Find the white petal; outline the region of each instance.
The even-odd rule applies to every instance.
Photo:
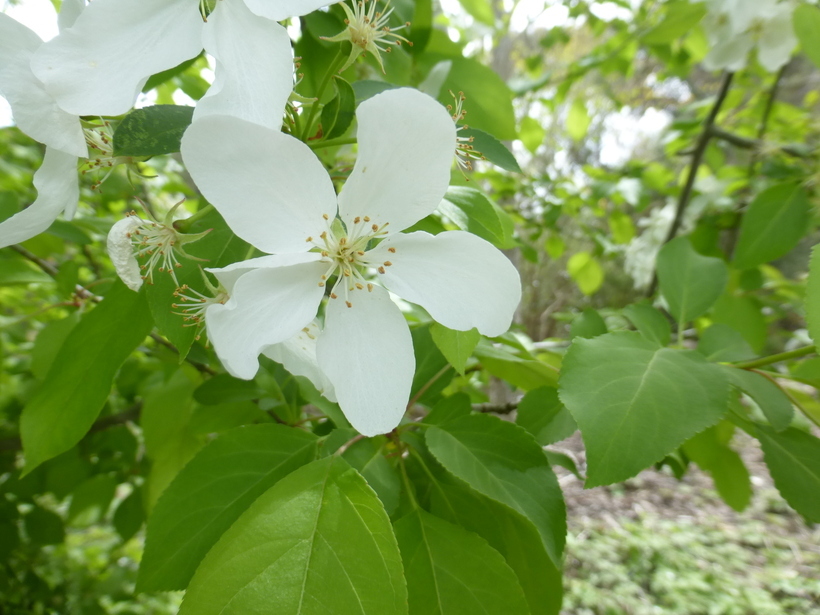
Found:
[[[333,385],[340,406],[350,423],[363,435],[372,436],[389,432],[399,424],[407,406],[415,368],[413,346],[408,326],[398,307],[392,302],[387,292],[377,286],[372,292],[354,290],[350,297],[352,307],[348,308],[341,298],[328,301],[325,318],[325,327],[317,346],[317,356],[320,367]]]
[[[216,59],[214,83],[197,105],[194,114],[194,120],[209,115],[230,115],[278,130],[281,129],[285,105],[292,90],[294,67],[290,39],[285,29],[277,23],[251,13],[242,0],[222,0],[205,26],[203,32],[203,44],[206,51]]]
[[[237,262],[221,268],[205,268],[208,272],[213,273],[228,293],[232,293],[235,283],[243,274],[255,269],[284,267],[297,264],[315,262],[322,257],[316,253],[303,252],[297,253],[274,255],[268,255]]]
[[[456,139],[456,128],[446,108],[430,97],[408,87],[384,91],[360,104],[357,111],[359,154],[353,170],[339,196],[339,209],[342,219],[347,223],[357,216],[368,216],[379,226],[389,221],[388,232],[399,232],[436,210],[449,184],[450,170],[455,153]]]
[[[462,331],[476,328],[486,336],[499,336],[508,329],[521,297],[521,286],[518,272],[504,254],[486,241],[470,233],[459,231],[450,231],[434,236],[424,232],[395,235],[385,240],[368,254],[392,263],[379,278],[387,288],[404,299],[417,304],[426,309],[434,320],[449,328]],[[395,253],[387,252],[391,247],[395,249]]]
[[[718,70],[725,69],[731,71],[738,71],[743,69],[746,65],[748,55],[754,45],[753,37],[749,34],[743,34],[735,36],[728,36],[714,43],[708,54],[703,61],[704,66],[709,70]]]
[[[317,340],[320,334],[319,327],[315,320],[310,323],[294,337],[281,343],[271,346],[263,351],[266,356],[283,365],[287,371],[294,375],[306,377],[322,395],[331,401],[336,401],[333,386],[319,367],[316,356]]]
[[[0,248],[24,241],[46,230],[63,210],[76,208],[79,197],[77,166],[77,157],[52,148],[46,148],[43,163],[34,175],[33,183],[38,192],[38,197],[32,205],[8,219],[0,223]]]
[[[0,93],[7,99],[18,127],[35,140],[78,157],[88,156],[85,141],[78,117],[67,113],[59,108],[51,96],[47,94],[42,83],[32,73],[30,65],[32,55],[42,44],[40,38],[33,32],[7,15],[0,13]]]
[[[276,21],[281,21],[290,17],[296,17],[304,15],[324,6],[333,5],[335,0],[246,0],[244,1],[251,11],[257,15]]]
[[[788,62],[797,43],[797,39],[793,29],[791,11],[787,6],[783,4],[783,9],[774,14],[771,19],[765,22],[759,42],[757,57],[761,65],[770,72],[774,72],[778,70]]]
[[[209,307],[206,312],[206,326],[209,339],[227,371],[238,378],[253,379],[258,369],[258,356],[264,348],[284,341],[294,336],[315,317],[324,289],[318,286],[318,281],[326,268],[326,264],[315,261],[286,267],[257,269],[247,272],[236,281],[230,298],[224,305],[216,304]]]
[[[62,31],[72,27],[85,7],[85,0],[63,0],[60,7],[60,11],[58,15],[58,22],[59,30]]]
[[[183,137],[181,148],[182,158],[193,179],[206,198],[217,208],[236,235],[266,253],[306,252],[311,246],[306,240],[309,236],[316,238],[326,226],[323,213],[333,220],[336,212],[336,198],[332,183],[324,167],[308,146],[289,135],[228,116],[208,116],[192,123]]]
[[[140,289],[143,283],[140,267],[135,255],[131,238],[131,234],[142,222],[137,216],[129,216],[116,222],[111,228],[107,237],[107,251],[118,275],[128,288],[136,292]]]
[[[94,0],[79,16],[74,25],[41,47],[32,60],[32,70],[63,109],[77,115],[119,115],[129,110],[148,77],[155,73],[171,68],[197,55],[201,49],[202,21],[196,0]]]

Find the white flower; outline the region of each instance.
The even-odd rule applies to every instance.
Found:
[[[196,107],[196,118],[211,114],[228,114],[275,128],[281,126],[282,113],[292,88],[293,67],[290,40],[285,29],[275,21],[301,15],[328,4],[328,0],[218,0],[206,23],[202,19],[200,0],[94,0],[77,19],[74,25],[46,44],[35,55],[32,62],[33,71],[62,108],[77,115],[119,115],[129,110],[149,77],[198,55],[203,48],[216,59],[215,82]]]
[[[7,15],[0,13],[0,94],[7,99],[18,127],[32,138],[46,145],[44,161],[34,176],[34,185],[38,192],[38,197],[33,204],[0,224],[0,248],[26,240],[46,230],[61,212],[65,211],[66,218],[70,219],[77,207],[79,196],[77,165],[78,157],[86,156],[86,142],[79,118],[60,109],[30,70],[31,57],[43,43],[35,33]]]
[[[398,233],[436,210],[448,186],[457,130],[446,110],[429,96],[407,88],[386,91],[362,103],[357,110],[359,157],[337,200],[332,181],[320,161],[305,144],[285,134],[228,117],[208,117],[191,125],[182,142],[182,157],[201,191],[238,235],[268,255],[212,271],[231,294],[226,304],[208,306],[206,322],[208,336],[228,372],[240,378],[251,379],[258,369],[258,355],[270,346],[290,339],[312,321],[327,290],[330,294],[316,352],[319,367],[332,385],[340,405],[352,424],[365,436],[388,432],[400,422],[407,402],[415,368],[412,342],[407,323],[386,289],[426,309],[435,320],[456,331],[476,328],[485,335],[498,336],[508,328],[521,294],[519,276],[510,261],[490,244],[471,234],[458,231],[431,235],[424,232]]]
[[[776,0],[707,0],[709,11],[703,25],[712,48],[704,60],[704,65],[711,70],[724,69],[735,71],[744,68],[750,51],[757,46],[757,59],[768,72],[774,72],[787,63],[797,43],[792,24],[793,3]]]

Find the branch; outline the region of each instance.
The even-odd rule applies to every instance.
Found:
[[[759,367],[765,366],[784,361],[816,353],[817,351],[814,346],[807,346],[798,349],[777,354],[745,362],[734,363],[730,364],[735,368],[749,370]]]
[[[756,153],[764,148],[764,141],[756,139],[747,138],[721,129],[717,127],[713,126],[710,130],[712,137],[722,140],[744,149],[754,150]],[[780,151],[789,155],[800,158],[807,158],[812,157],[810,153],[801,149],[797,146],[786,145],[776,148]]]
[[[505,415],[514,412],[518,407],[518,402],[507,402],[509,403],[500,404],[484,403],[472,405],[472,410],[476,412],[499,414]]]
[[[734,73],[725,72],[718,95],[706,119],[692,155],[692,159],[685,185],[679,198],[673,222],[665,239],[664,244],[674,239],[681,225],[685,209],[689,202],[699,167],[702,162],[705,151],[712,136],[712,127],[728,93]],[[647,295],[653,295],[657,287],[658,279],[655,271]]]

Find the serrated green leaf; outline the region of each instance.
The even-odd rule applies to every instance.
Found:
[[[117,126],[114,133],[114,156],[146,157],[179,152],[181,139],[183,134],[192,121],[193,107],[173,105],[156,105],[134,110],[127,114]]]
[[[18,259],[4,259],[0,261],[0,286],[22,285],[35,284],[53,284],[54,281],[52,277],[25,261]]]
[[[511,247],[514,243],[512,239],[512,224],[509,219],[509,215],[492,202],[489,198],[477,189],[461,186],[454,186],[449,188],[438,209],[443,214],[462,230],[470,232],[488,241],[497,247],[503,249]]]
[[[459,136],[474,139],[471,143],[475,151],[483,155],[486,160],[503,169],[511,172],[522,173],[520,166],[514,156],[506,146],[496,138],[485,131],[470,127],[459,130]]]
[[[816,66],[820,67],[820,8],[806,4],[801,4],[795,10],[792,17],[795,34],[800,42],[804,52]]]
[[[80,319],[80,313],[76,312],[65,319],[48,323],[38,334],[31,353],[31,370],[35,377],[41,380],[45,378],[62,345],[69,334],[78,323]]]
[[[388,443],[386,437],[381,436],[374,438],[368,438],[354,443],[345,450],[342,456],[352,467],[358,471],[380,498],[388,515],[392,515],[398,507],[401,488],[401,481],[395,466],[390,463],[384,455],[389,451],[386,447]]]
[[[730,423],[724,422],[705,430],[684,443],[683,448],[687,456],[702,469],[711,475],[718,493],[725,502],[735,510],[742,511],[748,506],[752,493],[749,473],[740,456],[728,446],[728,439],[723,437],[722,433],[728,425],[730,435],[735,427]]]
[[[226,374],[218,374],[207,379],[197,387],[193,394],[194,399],[203,405],[215,405],[224,403],[246,401],[257,399],[262,396],[263,392],[254,381],[242,380]]]
[[[444,398],[437,403],[424,419],[424,423],[437,425],[469,415],[472,411],[472,407],[470,397],[465,393],[457,393]]]
[[[623,309],[623,313],[632,323],[645,338],[656,343],[661,346],[668,346],[671,336],[671,326],[667,318],[657,309],[646,303],[638,303],[628,306]]]
[[[816,345],[820,345],[820,248],[816,245],[812,249],[809,267],[809,273],[806,283],[805,308],[806,320],[809,334]]]
[[[322,128],[324,132],[324,138],[330,139],[342,136],[350,126],[355,116],[356,96],[352,86],[341,77],[335,75],[333,82],[336,89],[336,96],[323,107],[321,117]]]
[[[360,475],[339,457],[334,456],[311,463],[293,472],[264,493],[225,533],[204,559],[190,583],[179,615],[246,615],[253,612],[271,615],[326,615],[329,608],[340,615],[407,615],[407,591],[398,547],[388,518],[375,494]]]
[[[721,323],[715,323],[703,332],[698,342],[697,350],[712,362],[723,362],[744,361],[756,357],[755,353],[740,333],[731,327]]]
[[[607,333],[608,329],[604,320],[597,311],[591,308],[586,308],[579,315],[575,317],[570,328],[570,338],[578,337],[591,338]]]
[[[643,43],[647,45],[660,45],[667,44],[689,33],[700,21],[706,13],[707,9],[705,5],[699,4],[694,4],[684,1],[670,3],[662,21],[657,25],[651,28],[642,38]]]
[[[544,140],[546,133],[544,129],[537,120],[529,116],[525,116],[521,121],[519,132],[519,138],[527,150],[534,153]]]
[[[757,266],[779,258],[792,250],[807,231],[811,212],[811,207],[805,189],[799,185],[791,184],[781,184],[761,192],[749,206],[743,217],[733,263],[736,268],[745,269]]]
[[[433,341],[451,365],[461,374],[465,373],[466,364],[481,337],[480,333],[474,328],[468,331],[456,331],[434,322],[430,327],[430,331]]]
[[[794,410],[791,402],[784,392],[775,384],[763,375],[754,372],[727,366],[723,366],[726,375],[731,385],[735,387],[750,397],[759,407],[775,431],[782,431],[788,428],[793,418]]]
[[[696,252],[687,237],[678,237],[665,245],[657,255],[657,273],[660,289],[669,307],[669,311],[679,324],[686,323],[703,314],[717,301],[726,285],[728,278],[728,271],[726,265],[721,259],[703,256]]]
[[[586,295],[592,295],[600,288],[604,280],[604,272],[598,260],[591,253],[582,251],[574,254],[567,262],[567,271],[582,292]]]
[[[476,347],[474,351],[475,356],[480,360],[483,368],[493,375],[506,381],[510,384],[526,391],[545,386],[557,386],[558,380],[558,371],[553,367],[538,360],[521,358],[501,348],[497,348],[488,342],[482,340]]]
[[[430,509],[437,515],[481,536],[495,549],[501,553],[518,578],[527,599],[531,615],[557,615],[561,607],[562,597],[562,579],[560,569],[552,561],[533,523],[524,516],[504,504],[499,503],[469,488],[460,480],[445,472],[437,462],[428,455],[421,456],[414,453],[407,468],[412,471],[414,464],[427,467],[421,473],[425,481],[431,481],[430,496]]]
[[[416,370],[411,388],[411,398],[421,394],[417,401],[428,406],[434,404],[440,396],[441,392],[453,378],[454,372],[450,367],[447,360],[433,341],[429,326],[416,328],[411,331],[413,342],[416,365]]]
[[[137,585],[139,591],[165,591],[185,588],[205,555],[223,534],[258,497],[291,472],[315,459],[317,452],[317,439],[310,432],[275,424],[238,427],[223,434],[203,448],[181,471],[161,496],[148,521],[145,550],[140,567]]]
[[[659,347],[636,332],[617,332],[591,339],[575,338],[562,363],[559,395],[581,428],[587,452],[588,468],[587,488],[628,479],[660,460],[698,432],[716,423],[727,411],[729,385],[719,366],[708,363],[698,352]]]
[[[752,433],[759,439],[764,453],[764,458],[777,488],[790,505],[808,520],[815,523],[820,523],[820,439],[793,428],[778,433],[769,428],[757,425]]]
[[[526,599],[515,574],[501,555],[477,535],[417,508],[394,524],[394,526],[404,565],[408,588],[410,615],[473,615],[477,613],[503,613],[507,615],[530,615]]]
[[[572,435],[577,429],[577,424],[569,412],[560,401],[557,390],[551,387],[542,387],[528,392],[519,402],[517,410],[516,423],[532,434],[540,445],[545,446],[558,442]]]
[[[46,378],[47,385],[39,389],[22,411],[20,428],[26,459],[25,473],[29,472],[44,461],[70,449],[88,432],[108,397],[116,372],[133,350],[149,333],[153,325],[145,295],[133,292],[118,280],[100,304],[84,316],[69,334],[53,362]]]
[[[447,470],[479,492],[514,509],[531,521],[538,530],[542,543],[556,566],[560,566],[566,531],[565,508],[560,487],[541,448],[525,430],[513,424],[489,415],[475,414],[427,429],[426,441],[431,453]]]

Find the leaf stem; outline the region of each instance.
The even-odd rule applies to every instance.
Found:
[[[357,139],[354,137],[349,137],[345,138],[339,138],[322,141],[315,141],[307,142],[307,145],[312,149],[322,149],[322,148],[339,146],[349,144],[357,143]]]
[[[179,231],[183,233],[187,232],[195,223],[203,218],[216,208],[211,204],[210,202],[187,218],[179,220],[174,223],[174,227]]]
[[[749,370],[759,367],[769,365],[775,363],[805,356],[816,353],[816,346],[807,346],[801,348],[745,362],[731,363],[734,368]]]

